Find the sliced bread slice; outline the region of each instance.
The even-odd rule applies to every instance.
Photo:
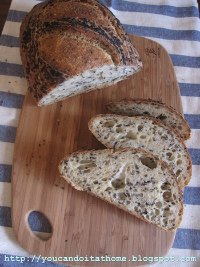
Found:
[[[181,188],[188,184],[191,178],[191,160],[189,154],[185,145],[180,138],[172,128],[151,117],[141,116],[130,117],[110,114],[105,114],[103,115],[98,115],[92,118],[89,123],[89,129],[99,141],[109,148],[125,148],[130,147],[139,148],[143,148],[148,151],[153,153],[161,159],[170,165],[177,177],[178,182]]]
[[[177,131],[184,140],[186,140],[190,138],[190,133],[191,131],[189,126],[187,122],[181,114],[179,113],[173,108],[161,102],[152,100],[150,99],[137,99],[135,100],[123,100],[115,102],[112,102],[107,105],[107,109],[112,113],[120,115],[128,116],[143,115],[147,116],[151,116],[160,120],[166,124],[170,126]]]
[[[85,191],[122,209],[132,214],[141,219],[158,226],[166,230],[171,230],[175,229],[179,226],[181,219],[183,210],[182,199],[182,194],[176,180],[175,176],[167,164],[155,157],[151,154],[146,152],[141,149],[120,149],[116,151],[107,149],[103,150],[97,150],[78,152],[72,154],[63,159],[59,166],[59,170],[62,177],[70,184],[78,190]]]

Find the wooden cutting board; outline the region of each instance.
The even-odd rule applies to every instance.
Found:
[[[126,257],[131,260],[132,256],[159,256],[166,255],[173,243],[175,232],[167,232],[142,221],[127,213],[83,192],[76,191],[61,178],[59,177],[58,168],[59,161],[67,154],[77,150],[87,149],[102,148],[89,131],[87,124],[89,120],[93,115],[106,112],[105,106],[107,102],[124,98],[150,98],[162,101],[174,107],[177,111],[182,112],[180,94],[171,60],[165,49],[155,42],[141,37],[131,36],[141,56],[144,65],[142,71],[123,81],[114,86],[73,97],[65,101],[42,108],[37,107],[29,94],[26,95],[17,132],[14,158],[12,184],[12,222],[15,234],[20,245],[32,254],[47,256],[101,256]],[[45,241],[36,236],[31,230],[28,224],[28,217],[31,211],[41,211],[49,220],[53,229],[51,238]],[[146,262],[132,262],[127,260],[127,262],[65,262],[72,266],[138,266]]]

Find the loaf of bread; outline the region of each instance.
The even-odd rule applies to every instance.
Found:
[[[166,124],[170,126],[179,133],[181,137],[185,140],[189,139],[190,137],[190,128],[187,122],[181,114],[179,113],[173,108],[163,103],[149,99],[138,99],[134,100],[123,100],[115,102],[112,102],[107,105],[107,109],[108,109],[110,113],[119,114],[117,115],[131,116],[140,115],[151,116],[160,120]]]
[[[109,148],[126,148],[130,147],[137,148],[142,148],[154,154],[159,158],[169,164],[176,175],[178,183],[181,188],[188,184],[191,178],[191,168],[192,166],[189,154],[185,145],[173,129],[163,124],[158,120],[151,117],[141,116],[130,117],[110,114],[106,114],[102,115],[98,115],[92,118],[89,123],[89,129],[99,141]]]
[[[136,216],[141,219],[156,225],[166,230],[173,230],[179,226],[181,219],[183,210],[182,199],[182,194],[176,180],[175,176],[167,164],[158,159],[151,154],[146,152],[141,149],[120,149],[116,151],[106,149],[102,150],[77,152],[70,155],[63,159],[59,166],[61,176],[70,184],[78,190],[85,191],[122,209]]]
[[[64,99],[68,97],[95,89],[104,87],[115,83],[126,78],[141,69],[142,65],[138,53],[117,18],[104,6],[97,1],[93,0],[50,0],[36,5],[25,18],[22,23],[20,31],[20,48],[22,61],[29,86],[30,91],[39,106],[50,104]]]

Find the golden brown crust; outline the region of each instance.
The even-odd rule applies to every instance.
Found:
[[[182,192],[177,182],[177,180],[173,172],[167,163],[166,163],[159,159],[154,155],[152,153],[148,152],[141,148],[123,148],[115,150],[111,149],[104,149],[105,155],[109,150],[112,154],[113,153],[117,151],[123,152],[130,151],[135,151],[135,153],[141,153],[145,154],[145,156],[153,158],[158,161],[158,163],[163,165],[171,175],[173,178],[178,190],[179,197],[181,200],[180,204],[181,208],[180,208],[178,216],[179,216],[179,221],[176,226],[175,228],[169,229],[164,228],[158,225],[155,226],[157,226],[162,229],[166,231],[173,231],[177,228],[178,228],[181,222],[183,211],[183,203]],[[90,192],[92,191],[85,190],[81,187],[72,182],[69,177],[64,176],[60,176],[65,179],[71,186],[77,190],[86,192],[91,195],[96,197],[110,204],[119,208],[145,222],[155,225],[154,223],[145,219],[145,218],[141,216],[137,213],[129,211],[116,203],[111,202],[105,199],[101,198],[94,193]],[[69,157],[78,155],[79,154],[85,154],[93,151],[98,154],[98,150],[85,150],[83,151],[77,151],[72,153],[68,155],[61,161],[59,165],[59,170],[61,174],[61,170],[60,167],[63,161],[68,159]]]
[[[124,30],[119,22],[109,10],[97,1],[93,0],[52,0],[36,5],[25,18],[22,23],[20,30],[20,51],[25,72],[29,85],[29,89],[38,102],[45,96],[45,95],[64,81],[89,69],[102,67],[103,65],[132,66],[139,70],[142,65],[138,54]]]
[[[41,37],[38,42],[40,44],[41,54],[42,58],[46,61],[49,60],[50,65],[57,69],[65,73],[67,68],[68,75],[73,76],[80,74],[88,69],[95,68],[105,65],[110,65],[113,63],[112,58],[107,52],[100,47],[91,42],[87,39],[81,36],[77,33],[73,34],[68,34],[61,38],[59,35],[55,36],[55,32]],[[70,55],[67,57],[63,57],[63,55]],[[77,61],[81,62],[77,65]],[[51,42],[53,38],[54,42]],[[62,51],[62,55],[59,51]],[[76,66],[76,68],[73,67]]]
[[[150,99],[152,98],[144,99],[134,99],[130,98],[128,99],[124,99],[117,101],[108,103],[107,106],[107,108],[110,112],[111,110],[112,105],[123,103],[126,104],[138,103],[136,104],[150,103],[153,105],[155,105],[166,108],[168,110],[173,113],[179,118],[182,120],[182,124],[183,124],[185,129],[184,136],[183,135],[184,140],[185,140],[189,139],[191,134],[191,130],[189,125],[187,121],[185,120],[184,116],[175,109],[172,107],[161,101]],[[164,121],[163,123],[165,124]],[[174,128],[173,129],[176,131]]]

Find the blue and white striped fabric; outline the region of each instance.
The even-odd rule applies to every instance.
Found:
[[[177,262],[171,262],[163,263],[153,266],[176,267],[193,267],[200,266],[200,24],[198,8],[196,0],[129,0],[125,1],[115,0],[111,1],[107,0],[102,0],[120,20],[128,32],[138,35],[147,37],[162,44],[168,51],[172,59],[180,88],[184,113],[192,129],[192,137],[187,143],[193,164],[193,176],[189,186],[186,187],[184,194],[184,213],[183,220],[180,227],[177,232],[173,247],[169,252],[168,256],[172,256],[176,257]],[[39,1],[35,0],[13,0],[8,15],[0,41],[0,266],[20,266],[20,263],[14,262],[4,262],[5,254],[20,255],[30,255],[18,245],[13,234],[11,220],[11,176],[13,153],[17,125],[24,96],[26,92],[27,86],[23,73],[19,52],[19,33],[20,23],[25,14]],[[45,232],[46,228],[39,223],[37,213],[31,222],[35,231]],[[197,257],[197,261],[193,262],[183,261],[180,260],[182,256],[192,256]],[[39,264],[34,263],[35,266],[43,266],[52,264]]]

